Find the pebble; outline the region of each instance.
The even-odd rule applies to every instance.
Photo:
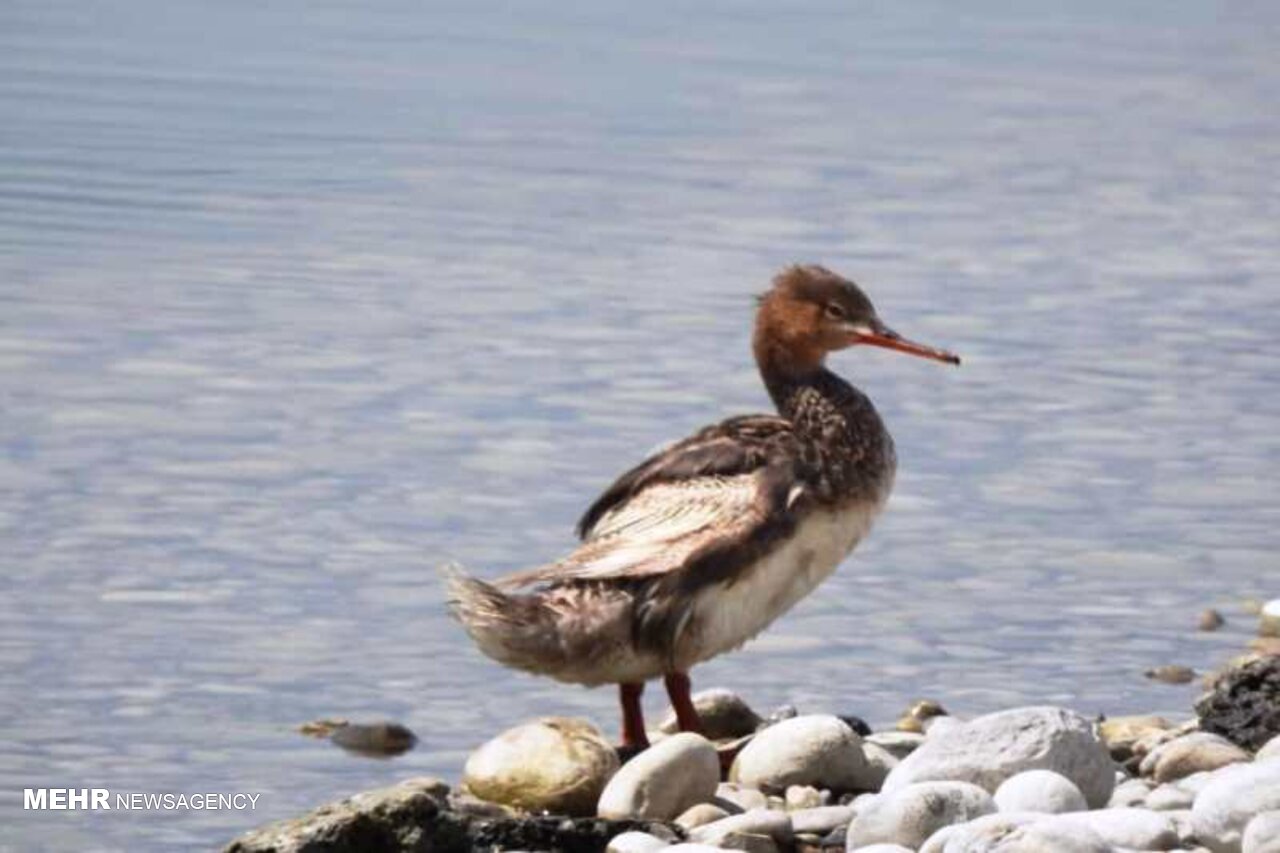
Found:
[[[666,853],[720,853],[722,848],[708,844],[684,842],[663,848]]]
[[[923,743],[925,738],[922,732],[911,732],[892,730],[873,733],[865,738],[863,742],[875,744],[900,759],[906,757]]]
[[[976,785],[958,781],[930,781],[906,785],[890,793],[882,793],[861,807],[847,834],[847,850],[874,843],[887,842],[917,848],[942,826],[964,822],[995,811],[996,807],[991,795]]]
[[[878,843],[857,848],[853,853],[914,853],[911,849],[898,844],[884,843]]]
[[[689,837],[690,841],[720,846],[729,837],[735,835],[756,835],[768,837],[777,844],[790,845],[794,837],[794,831],[791,819],[784,813],[763,809],[756,809],[742,814],[730,816],[690,830]]]
[[[1040,706],[1010,709],[980,717],[938,734],[929,736],[923,745],[900,762],[885,779],[882,793],[893,792],[913,783],[932,780],[954,780],[971,782],[994,792],[1004,780],[1025,770],[1046,769],[1060,773],[1077,785],[1090,807],[1102,807],[1108,800],[1114,786],[1113,765],[1107,748],[1095,735],[1091,721],[1071,711],[1061,708]]]
[[[1255,757],[1255,761],[1262,761],[1274,759],[1280,759],[1280,735],[1275,735],[1260,748]]]
[[[1280,637],[1280,599],[1273,599],[1262,605],[1259,615],[1258,635],[1262,636]]]
[[[730,780],[759,788],[767,792],[782,792],[790,785],[808,785],[836,790],[872,790],[879,779],[877,771],[869,766],[863,751],[861,738],[846,723],[832,715],[804,715],[780,722],[761,731],[743,749],[734,761],[729,774]]]
[[[863,741],[861,748],[867,767],[867,773],[860,786],[866,790],[877,791],[882,787],[884,780],[896,765],[900,762],[899,758],[881,746]]]
[[[1219,611],[1213,608],[1208,608],[1201,612],[1198,618],[1197,626],[1198,630],[1206,632],[1216,631],[1225,624],[1225,619]]]
[[[1145,808],[1155,811],[1169,811],[1187,809],[1193,804],[1195,797],[1195,792],[1182,787],[1175,783],[1168,783],[1159,786],[1148,795],[1142,803]]]
[[[1128,715],[1113,717],[1103,721],[1098,725],[1099,734],[1108,747],[1114,759],[1122,762],[1127,760],[1134,752],[1134,748],[1137,743],[1154,735],[1158,735],[1173,728],[1173,723],[1163,717],[1152,715]]]
[[[727,804],[736,808],[738,812],[749,811],[753,809],[768,808],[768,798],[764,793],[753,787],[745,786],[732,782],[727,782],[718,784],[714,798],[723,806]]]
[[[914,702],[899,720],[895,727],[901,731],[913,733],[924,733],[924,722],[931,718],[948,714],[939,702],[927,699]]]
[[[703,825],[708,824],[729,816],[730,812],[712,803],[700,803],[691,807],[675,818],[674,823],[687,831]]]
[[[945,853],[948,849],[952,851],[984,851],[992,844],[1019,827],[1040,821],[1045,816],[1039,813],[1019,812],[997,813],[979,817],[969,821],[942,827],[929,837],[921,847],[919,853]]]
[[[715,796],[719,781],[720,765],[714,746],[706,739],[695,733],[683,732],[668,737],[636,756],[615,774],[599,797],[597,814],[606,818],[644,818],[671,820],[696,804],[709,801]]]
[[[948,730],[962,725],[963,721],[951,716],[935,716],[922,721],[923,730],[926,736],[935,736]]]
[[[1241,853],[1280,853],[1280,809],[1257,814],[1248,823],[1242,837]]]
[[[606,848],[606,853],[650,853],[667,848],[669,843],[649,833],[634,831],[628,831],[620,834],[611,839]]]
[[[1251,757],[1247,752],[1221,736],[1205,732],[1193,732],[1161,744],[1144,757],[1139,766],[1139,772],[1161,783],[1176,780],[1198,772],[1215,770],[1225,765],[1250,761]]]
[[[1078,787],[1070,780],[1058,773],[1049,770],[1035,769],[1015,774],[1001,783],[994,795],[996,806],[1002,812],[1022,812],[1061,813],[1083,811],[1087,809],[1087,804]]]
[[[1192,821],[1197,839],[1216,853],[1239,853],[1244,828],[1253,817],[1265,811],[1280,810],[1280,758],[1246,764],[1230,765],[1214,772],[1212,778],[1197,795],[1192,810]]]
[[[1139,808],[1116,808],[1056,815],[1046,819],[1044,825],[1069,830],[1068,834],[1081,829],[1095,833],[1105,842],[1111,845],[1128,849],[1148,851],[1165,850],[1178,846],[1179,837],[1173,821],[1166,815]]]
[[[823,793],[816,788],[805,785],[791,785],[786,789],[784,797],[784,806],[787,811],[793,811],[818,807],[826,804],[824,800],[829,798],[829,794],[824,798]]]
[[[1153,790],[1152,784],[1143,779],[1133,778],[1117,784],[1106,806],[1107,808],[1130,807],[1142,805]]]
[[[795,811],[790,813],[793,828],[796,833],[810,833],[822,835],[830,832],[838,827],[847,826],[854,818],[856,814],[856,808],[850,805],[823,806]]]
[[[1144,671],[1147,678],[1168,684],[1185,684],[1195,680],[1196,674],[1194,670],[1186,666],[1170,664],[1160,666]]]
[[[1053,826],[1047,822],[1039,822],[1018,827],[992,844],[960,849],[960,853],[1118,853],[1118,850],[1091,831],[1078,827],[1065,828]]]
[[[731,691],[721,688],[713,688],[695,694],[691,697],[702,724],[704,735],[713,740],[723,740],[740,738],[754,733],[763,720],[741,697]],[[680,730],[673,710],[659,723],[659,730],[666,734],[673,734]]]
[[[746,853],[780,853],[780,845],[770,837],[762,834],[734,832],[727,835],[715,846],[721,849],[748,851]]]
[[[591,723],[578,719],[551,717],[516,726],[503,732],[480,747],[469,756],[465,766],[463,782],[467,791],[481,799],[529,811],[542,811],[575,816],[594,816],[601,792],[618,769],[619,762],[613,747]]]
[[[331,742],[347,751],[368,757],[383,758],[397,756],[413,748],[417,742],[417,737],[411,730],[401,724],[393,722],[369,723],[371,724],[351,723],[337,728],[328,736]]]

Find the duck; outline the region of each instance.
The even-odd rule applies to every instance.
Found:
[[[897,462],[893,439],[868,396],[826,367],[829,354],[857,346],[874,346],[953,365],[961,363],[955,354],[906,339],[883,323],[860,286],[819,264],[783,268],[758,300],[752,339],[753,358],[776,413],[739,415],[707,427],[656,452],[618,477],[586,510],[577,525],[579,545],[559,559],[486,582],[453,565],[445,567],[448,608],[483,654],[507,667],[583,686],[617,685],[622,718],[620,748],[633,754],[649,745],[640,701],[646,682],[662,679],[681,731],[704,731],[691,695],[690,670],[697,664],[741,647],[821,585],[868,534],[892,491]]]

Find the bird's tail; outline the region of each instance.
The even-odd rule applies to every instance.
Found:
[[[551,674],[562,661],[564,650],[556,636],[554,614],[538,594],[517,594],[505,592],[495,585],[470,576],[458,564],[446,564],[439,569],[444,582],[450,611],[485,655],[505,665],[537,673]]]

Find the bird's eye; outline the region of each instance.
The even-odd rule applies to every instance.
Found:
[[[829,318],[835,320],[843,320],[845,317],[845,311],[839,304],[832,303],[825,306],[825,315]]]

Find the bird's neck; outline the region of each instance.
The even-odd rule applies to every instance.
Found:
[[[761,372],[767,389],[781,416],[790,422],[795,434],[806,448],[803,454],[802,477],[817,498],[823,503],[837,503],[850,499],[867,501],[869,505],[881,506],[892,486],[896,462],[892,439],[868,397],[852,385],[823,366],[804,373],[778,371],[762,363]]]
[[[761,371],[765,386],[780,415],[789,420],[800,432],[805,432],[825,421],[828,431],[834,418],[847,420],[865,399],[852,385],[822,365],[802,372],[768,370],[763,367]]]

